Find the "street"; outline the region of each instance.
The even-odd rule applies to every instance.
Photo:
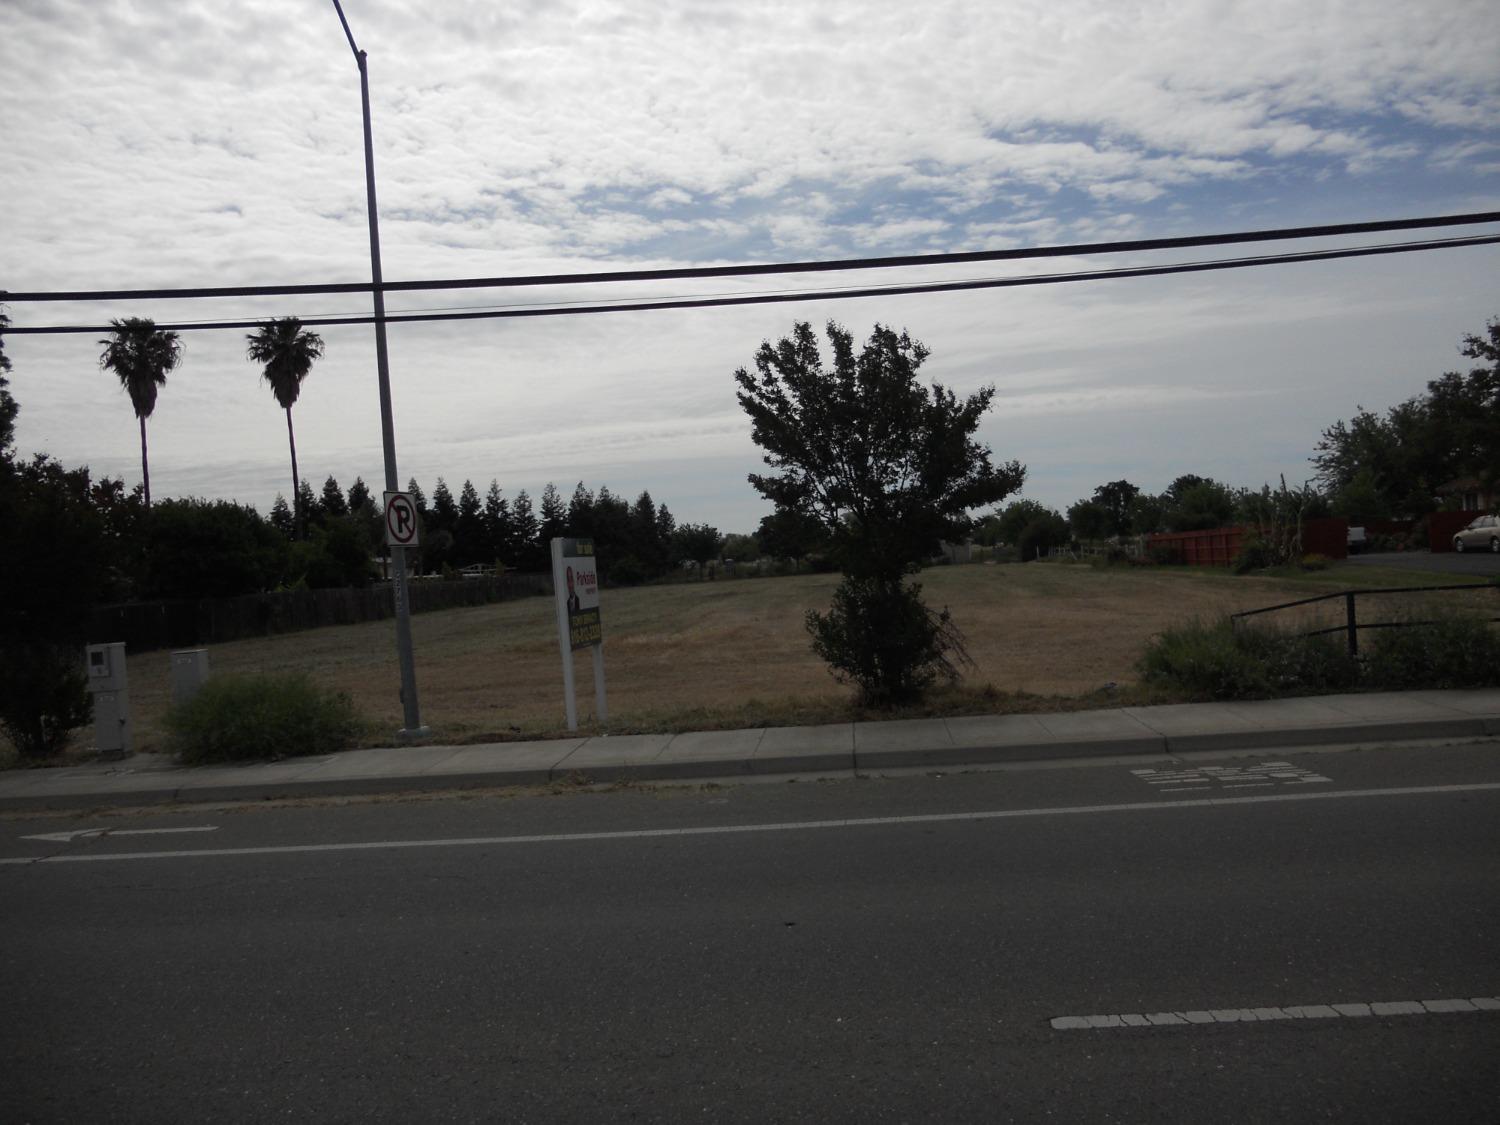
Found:
[[[1423,551],[1351,554],[1347,560],[1350,565],[1392,567],[1403,569],[1427,571],[1440,576],[1454,576],[1445,580],[1457,584],[1468,578],[1479,579],[1500,575],[1500,556],[1486,551],[1471,550],[1461,553],[1456,552],[1434,553]]]
[[[1500,1082],[1500,744],[1463,745],[1224,755],[860,779],[287,804],[0,820],[4,1019],[0,1055],[0,1100],[12,1121],[1039,1121],[1492,1120]],[[1147,1024],[1078,1016],[1171,1016]]]

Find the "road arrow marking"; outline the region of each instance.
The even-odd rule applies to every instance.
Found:
[[[186,827],[143,829],[119,829],[97,828],[24,836],[19,839],[66,843],[71,843],[76,839],[107,836],[127,836],[207,832],[217,830],[217,826]]]

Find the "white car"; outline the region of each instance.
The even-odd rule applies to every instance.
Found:
[[[1477,518],[1453,537],[1454,551],[1463,552],[1469,549],[1487,549],[1493,553],[1500,553],[1500,517],[1493,515],[1485,515]]]

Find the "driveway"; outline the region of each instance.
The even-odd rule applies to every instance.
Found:
[[[1351,565],[1384,566],[1443,574],[1479,577],[1500,576],[1500,554],[1471,551],[1463,553],[1392,552],[1349,555],[1348,561]]]

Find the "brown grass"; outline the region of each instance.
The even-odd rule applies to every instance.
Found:
[[[959,690],[938,693],[919,713],[999,712],[1103,704],[1121,697],[1099,693],[1109,680],[1124,686],[1125,698],[1137,698],[1135,664],[1149,638],[1163,627],[1196,615],[1207,618],[1351,586],[1425,584],[1432,576],[1346,568],[1281,578],[1249,577],[1172,568],[1102,569],[1066,564],[938,567],[920,576],[929,604],[949,607],[966,636],[975,665]],[[602,599],[611,732],[677,730],[842,721],[855,716],[850,688],[837,684],[810,650],[802,622],[807,610],[827,606],[837,575],[719,581],[606,591]],[[552,601],[537,597],[500,604],[417,615],[413,621],[421,716],[441,742],[547,737],[564,733],[560,660]],[[368,743],[389,744],[402,722],[393,623],[386,621],[224,644],[209,653],[213,674],[305,669],[323,684],[348,692],[370,724]],[[160,749],[168,691],[168,653],[158,651],[129,658],[136,749]],[[592,723],[592,669],[586,651],[576,660],[580,716]]]

